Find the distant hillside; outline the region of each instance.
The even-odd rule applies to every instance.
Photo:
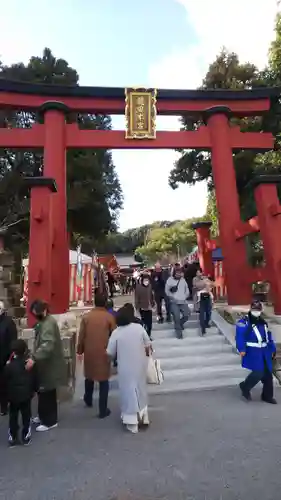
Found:
[[[96,249],[98,253],[109,254],[113,253],[114,254],[119,253],[130,254],[135,252],[136,248],[144,246],[147,242],[149,238],[150,232],[155,229],[165,228],[169,228],[182,221],[178,220],[174,221],[157,221],[151,224],[144,225],[140,227],[129,229],[123,232],[111,233],[107,236],[105,240],[98,243]]]

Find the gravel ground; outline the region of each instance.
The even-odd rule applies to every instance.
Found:
[[[150,401],[151,428],[134,436],[122,430],[119,420],[118,402],[115,398],[111,400],[112,416],[103,422],[96,418],[94,410],[85,409],[80,401],[62,406],[59,428],[44,434],[34,434],[31,446],[8,449],[6,443],[6,418],[0,418],[0,500],[203,500],[280,500],[281,467],[280,407],[267,405],[259,401],[259,393],[256,393],[256,400],[248,404],[241,401],[237,389],[225,389],[217,391],[197,392],[155,396]]]

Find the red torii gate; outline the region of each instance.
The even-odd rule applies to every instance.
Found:
[[[197,91],[173,90],[157,90],[157,113],[161,115],[191,115],[205,118],[205,124],[195,131],[159,131],[156,135],[143,135],[141,140],[126,139],[124,131],[80,130],[77,123],[66,123],[66,116],[71,113],[124,114],[127,104],[124,88],[84,87],[34,84],[0,80],[0,109],[27,110],[40,113],[44,120],[44,124],[35,124],[31,129],[7,128],[0,129],[0,147],[29,149],[44,148],[44,177],[32,179],[30,228],[29,301],[39,297],[49,302],[53,314],[68,311],[69,301],[69,283],[68,240],[66,220],[67,201],[66,196],[66,148],[73,148],[134,148],[173,149],[180,148],[212,151],[212,164],[219,215],[220,239],[223,253],[229,304],[248,304],[251,298],[251,285],[245,277],[249,272],[244,241],[236,235],[241,223],[232,151],[239,149],[252,149],[264,151],[273,149],[274,141],[272,133],[242,133],[238,127],[231,126],[229,118],[261,115],[270,109],[272,90],[260,89],[235,91],[225,90],[201,90]],[[274,266],[281,282],[281,268]],[[270,224],[266,220],[266,232],[270,231]],[[156,120],[151,116],[147,120]],[[278,260],[275,255],[274,262]]]
[[[281,216],[281,205],[278,198],[277,185],[281,183],[281,175],[259,175],[252,180],[248,185],[254,189],[254,192],[258,216],[254,217],[246,222],[239,221],[233,235],[233,244],[235,249],[237,241],[243,241],[245,237],[250,234],[260,232],[263,241],[265,258],[265,267],[252,268],[248,265],[247,269],[240,272],[240,275],[236,278],[245,286],[252,286],[253,283],[259,281],[268,281],[271,286],[271,296],[274,302],[274,310],[276,314],[281,315]],[[192,225],[196,232],[200,265],[203,271],[207,275],[213,275],[212,251],[220,245],[219,241],[211,239],[210,230],[212,223],[207,221],[202,221]],[[226,286],[228,282],[225,264],[224,269],[226,276]],[[236,301],[233,305],[237,305]]]

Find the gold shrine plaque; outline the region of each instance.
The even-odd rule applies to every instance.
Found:
[[[125,116],[126,122],[125,139],[156,139],[156,117],[157,113],[156,106],[157,89],[129,88],[125,90]]]

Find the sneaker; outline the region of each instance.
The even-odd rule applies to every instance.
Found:
[[[26,446],[30,445],[31,441],[31,436],[29,436],[22,439],[22,443],[25,447]]]
[[[22,444],[26,446],[30,444],[31,440],[31,428],[30,426],[26,434],[23,433],[25,432],[22,432]]]
[[[14,448],[15,447],[19,444],[18,440],[14,439],[10,440],[8,442],[10,448]]]
[[[41,423],[39,416],[35,416],[37,417],[34,417],[31,419],[32,423],[37,425]]]
[[[8,439],[8,443],[10,448],[12,448],[18,445],[18,440],[17,436],[15,439],[9,432]]]
[[[42,425],[44,424],[39,425],[36,429],[37,432],[45,432],[55,428],[59,426],[58,425],[57,423],[53,425],[48,427],[49,426]]]

